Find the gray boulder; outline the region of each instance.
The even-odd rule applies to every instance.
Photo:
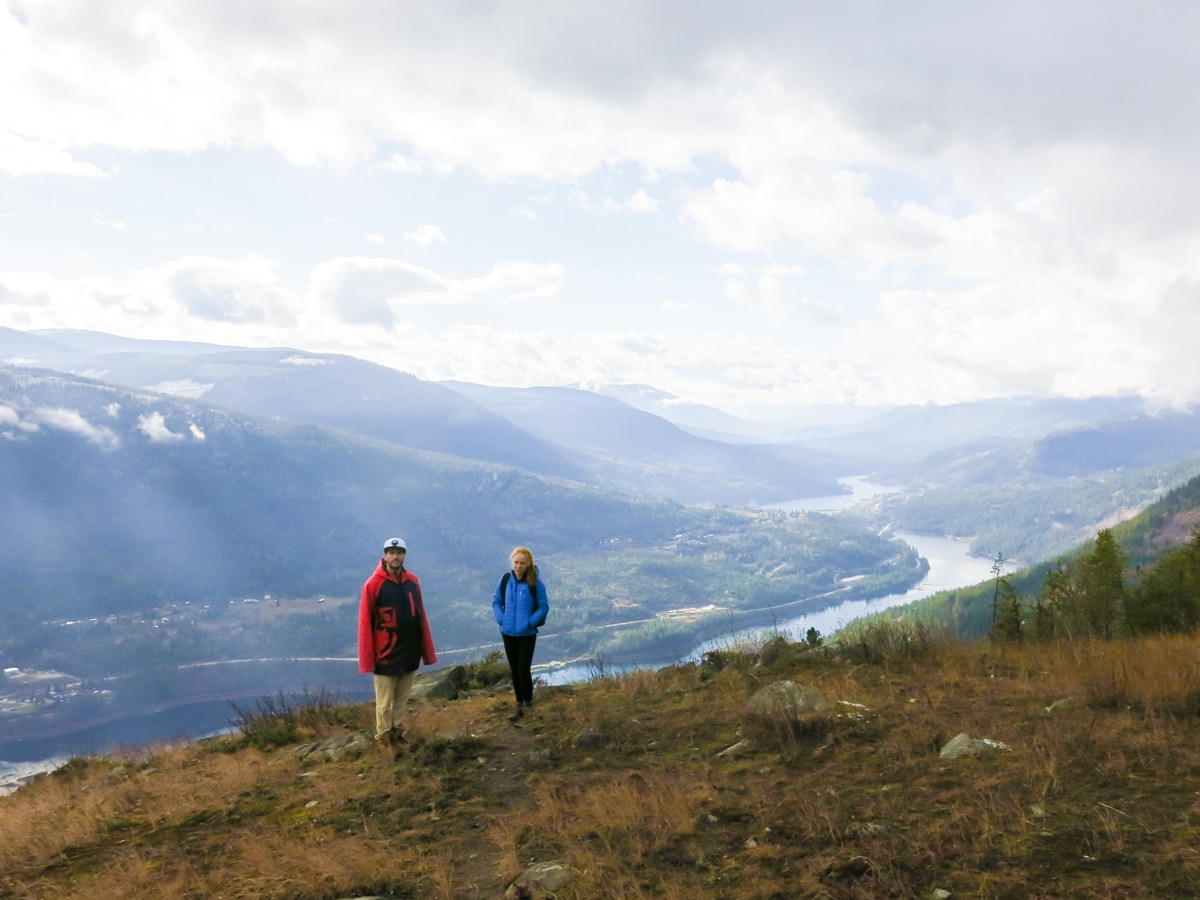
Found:
[[[353,733],[334,737],[318,742],[300,744],[295,749],[296,755],[301,759],[315,759],[325,761],[333,761],[344,758],[353,757],[362,753],[372,744],[371,739],[362,733]]]
[[[827,712],[831,706],[827,698],[819,690],[787,680],[782,680],[764,687],[751,697],[748,708],[750,715],[772,722],[796,722]]]
[[[451,700],[459,698],[464,672],[463,667],[458,666],[450,669],[440,670],[432,673],[418,675],[414,682],[410,697],[415,700]]]
[[[964,733],[960,733],[944,745],[939,752],[939,758],[949,760],[993,754],[1002,750],[1011,750],[1006,744],[989,739],[975,739]]]

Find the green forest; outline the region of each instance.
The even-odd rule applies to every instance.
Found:
[[[940,593],[888,614],[928,616],[951,623],[955,632],[964,637],[988,636],[1005,642],[1068,639],[1111,639],[1136,635],[1190,633],[1200,626],[1200,477],[1194,477],[1125,523],[1100,530],[1094,539],[1049,561],[1006,574],[1003,554],[998,554],[993,580],[968,588]]]

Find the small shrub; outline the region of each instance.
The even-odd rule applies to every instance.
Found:
[[[777,671],[790,671],[811,666],[819,661],[820,654],[816,653],[820,645],[820,638],[818,634],[815,644],[811,638],[816,629],[810,629],[810,638],[801,643],[777,635],[763,644],[757,656],[757,665]]]
[[[89,777],[99,768],[111,768],[115,765],[111,759],[99,757],[78,756],[68,759],[66,763],[48,773],[52,778],[69,782],[78,780],[85,777]]]
[[[775,636],[763,644],[758,655],[758,660],[760,664],[768,666],[778,663],[787,653],[792,644],[786,639],[781,636]]]
[[[598,651],[587,660],[587,681],[592,682],[601,681],[607,679],[611,674],[609,671],[606,657],[602,652]]]
[[[259,697],[250,706],[241,706],[235,701],[229,701],[235,714],[227,720],[231,727],[240,732],[247,744],[263,749],[284,746],[296,742],[304,731],[345,724],[348,713],[345,700],[338,695],[322,688],[314,692],[306,689],[299,694],[287,695],[282,692],[274,697],[266,696]]]
[[[837,634],[837,648],[842,655],[859,662],[881,664],[910,663],[926,659],[950,646],[954,640],[947,624],[923,619],[906,620],[882,618],[860,619]]]
[[[497,650],[489,653],[480,660],[467,663],[463,667],[463,684],[471,691],[503,684],[511,680],[509,667],[501,652]]]
[[[718,672],[728,669],[734,671],[748,671],[758,658],[758,653],[749,645],[742,645],[734,644],[727,647],[709,651],[703,654],[700,666],[702,678],[707,678]],[[782,637],[773,640],[783,641]]]

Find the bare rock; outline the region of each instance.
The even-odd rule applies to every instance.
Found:
[[[510,885],[504,896],[506,900],[535,900],[553,895],[569,886],[575,879],[578,873],[571,869],[557,862],[537,863],[528,869]]]
[[[944,745],[939,752],[939,758],[949,760],[986,755],[1011,748],[1001,742],[988,739],[975,739],[964,733],[960,733]]]
[[[826,697],[816,689],[787,680],[782,680],[764,687],[752,696],[749,702],[749,711],[751,715],[771,721],[795,722],[829,711],[830,704]]]
[[[721,751],[715,755],[719,758],[727,758],[735,756],[753,747],[753,742],[750,740],[742,740]]]
[[[450,669],[440,670],[432,673],[418,675],[414,682],[410,697],[414,700],[451,700],[459,698],[466,671],[462,666],[457,666]]]
[[[333,761],[362,754],[371,744],[371,739],[362,733],[353,733],[334,737],[318,742],[301,744],[295,748],[295,752],[300,759],[315,759],[325,761]]]

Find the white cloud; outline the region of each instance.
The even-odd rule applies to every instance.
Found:
[[[108,219],[99,213],[93,214],[93,222],[100,227],[113,229],[121,231],[128,229],[127,224],[118,220],[114,221]]]
[[[695,309],[696,305],[694,301],[683,301],[670,300],[661,302],[660,308],[667,312],[689,312]]]
[[[423,170],[422,165],[416,161],[401,155],[395,155],[381,165],[383,169],[410,175],[419,175]]]
[[[499,261],[487,275],[481,278],[463,280],[462,286],[471,293],[483,296],[493,296],[505,300],[521,300],[551,296],[561,292],[566,282],[566,270],[562,265],[554,263],[544,264],[525,261]]]
[[[755,278],[747,280],[749,273],[743,266],[726,264],[719,268],[718,273],[726,276],[724,287],[725,296],[739,306],[748,309],[761,309],[772,326],[778,326],[792,323],[795,313],[801,313],[804,319],[827,324],[836,324],[842,319],[837,310],[800,292],[788,283],[787,278],[805,274],[805,267],[774,264],[753,268]]]
[[[178,304],[188,316],[220,322],[269,323],[285,326],[294,323],[294,295],[280,280],[266,260],[255,259],[233,262],[207,257],[185,257],[163,267],[151,276],[156,284],[166,287],[170,300]]]
[[[19,309],[24,328],[73,328],[85,315],[91,329],[156,338],[156,331],[169,326],[173,336],[185,337],[188,329],[200,340],[208,327],[235,326],[247,341],[269,329],[293,327],[296,323],[296,297],[266,260],[257,257],[237,261],[188,256],[154,268],[127,271],[118,276],[89,276],[73,280],[62,280],[49,273],[0,271],[0,305]],[[189,322],[184,333],[176,330],[181,319]]]
[[[137,426],[140,431],[154,443],[176,443],[184,439],[184,435],[172,432],[166,424],[163,414],[159,412],[153,412],[139,416]]]
[[[405,362],[445,377],[503,379],[512,370],[488,342],[506,330],[514,301],[536,306],[544,354],[533,368],[549,381],[662,379],[675,393],[928,401],[1020,392],[1134,391],[1175,401],[1200,395],[1193,343],[1200,249],[1200,123],[1181,111],[1200,68],[1193,46],[1200,7],[1072,0],[1036,8],[991,0],[954,6],[922,0],[872,10],[810,2],[745,8],[704,2],[685,18],[663,1],[558,4],[503,0],[466,16],[456,4],[348,5],[333,17],[319,4],[57,0],[0,9],[0,169],[13,177],[16,216],[12,253],[28,270],[0,272],[0,322],[21,328],[83,327],[125,334],[385,354],[402,314],[450,359]],[[141,191],[198,173],[207,188],[176,209]],[[38,231],[43,209],[104,209],[75,237],[65,215]],[[399,234],[393,259],[351,255]],[[437,265],[417,266],[404,254],[437,247]],[[617,322],[626,341],[593,337]]]
[[[332,313],[340,321],[354,325],[378,324],[390,326],[397,320],[393,306],[459,304],[478,299],[506,301],[548,296],[560,290],[566,278],[564,267],[557,264],[540,264],[522,261],[500,261],[483,277],[463,278],[445,277],[425,268],[387,258],[344,257],[322,263],[313,270],[306,297],[312,304]]]
[[[29,418],[37,424],[75,434],[106,449],[111,449],[119,446],[120,440],[110,429],[93,425],[78,411],[62,408],[39,407],[32,411]]]
[[[10,131],[0,131],[0,170],[11,176],[22,176],[55,174],[99,178],[105,177],[105,173],[93,165],[76,161],[68,151],[47,139],[31,139]]]
[[[660,205],[657,201],[649,197],[644,189],[640,189],[632,195],[625,205],[630,211],[642,213],[647,212],[658,212]]]
[[[414,231],[406,232],[403,236],[405,240],[421,248],[427,248],[435,244],[446,244],[446,238],[441,228],[435,225],[423,225]]]
[[[615,211],[626,211],[636,213],[644,213],[659,212],[660,204],[655,200],[649,197],[644,189],[638,189],[627,201],[621,202],[606,200],[604,205],[606,210]]]
[[[322,263],[315,268],[310,277],[306,300],[332,313],[340,320],[352,324],[392,324],[395,318],[391,303],[407,304],[461,302],[464,298],[455,295],[449,282],[428,269],[385,258],[343,257]]]

